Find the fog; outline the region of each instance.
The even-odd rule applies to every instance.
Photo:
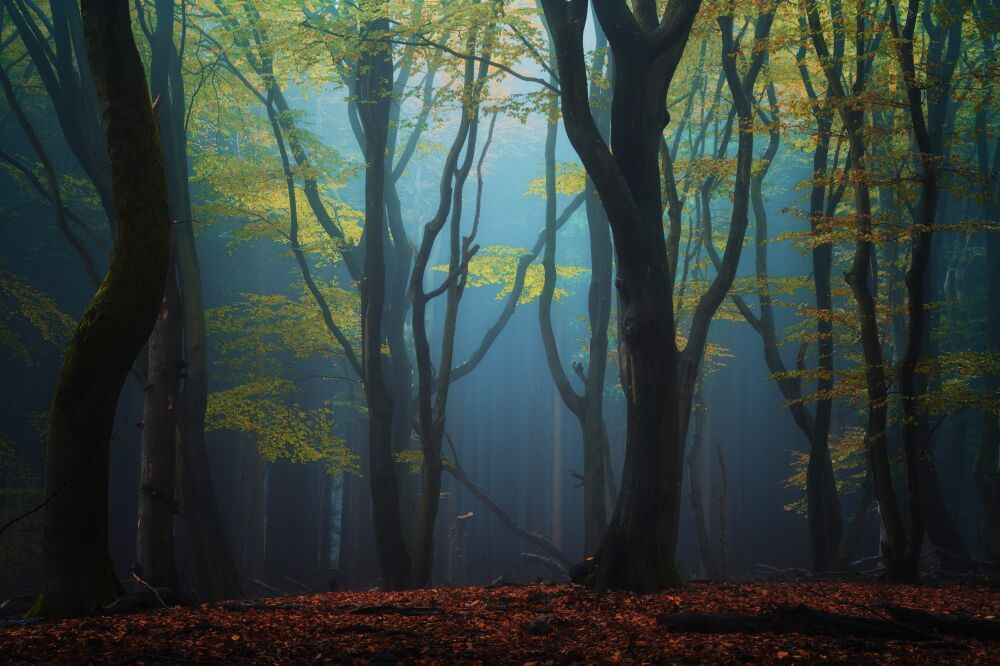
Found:
[[[175,238],[185,224],[193,229],[207,324],[208,415],[205,436],[214,503],[245,594],[252,596],[388,586],[375,551],[366,385],[326,325],[291,242],[289,194],[271,121],[288,143],[304,261],[357,355],[362,353],[359,285],[343,262],[346,253],[362,259],[366,179],[372,176],[351,121],[366,109],[339,66],[329,35],[308,28],[309,15],[283,6],[264,10],[286,109],[269,118],[264,103],[244,86],[268,87],[220,15],[191,8],[181,70],[188,96],[179,102],[186,140],[191,220],[173,218]],[[592,189],[562,121],[550,118],[551,94],[535,80],[556,82],[532,55],[495,54],[521,79],[493,66],[473,109],[462,105],[464,60],[427,45],[440,40],[462,50],[464,42],[439,25],[413,58],[411,76],[393,102],[396,161],[417,131],[415,150],[395,181],[402,230],[387,231],[388,322],[402,302],[404,348],[383,335],[383,370],[396,410],[410,409],[407,441],[392,440],[400,522],[406,545],[412,552],[422,499],[419,381],[411,289],[395,287],[394,271],[410,272],[426,228],[438,209],[449,149],[470,116],[478,137],[459,146],[459,166],[471,149],[459,232],[450,236],[457,203],[444,200],[448,219],[433,244],[423,284],[425,294],[449,282],[449,261],[463,270],[451,368],[472,357],[499,319],[503,327],[472,372],[451,381],[441,423],[444,470],[434,528],[431,586],[485,585],[498,581],[566,580],[566,565],[524,535],[535,532],[575,564],[595,554],[585,543],[584,434],[554,381],[540,329],[543,252],[536,256],[513,314],[502,323],[519,257],[545,237],[546,129],[556,121],[557,214]],[[755,247],[756,211],[751,213],[734,284],[711,323],[685,440],[676,560],[682,579],[746,579],[815,567],[807,524],[804,463],[811,449],[769,367],[760,334],[739,314],[734,293],[757,313],[755,252],[766,251],[780,358],[800,388],[807,413],[816,410],[816,307],[809,219],[814,134],[789,52],[775,52],[766,81],[777,81],[777,104],[768,108],[762,77],[754,102],[766,112],[782,109],[781,142],[762,185],[767,241]],[[37,153],[7,99],[0,106],[0,522],[17,519],[0,537],[0,598],[42,590],[41,510],[52,489],[45,489],[46,417],[72,331],[95,292],[77,248],[55,218]],[[697,298],[718,274],[699,239],[705,215],[697,194],[715,172],[710,204],[716,253],[724,251],[732,213],[737,140],[727,140],[728,89],[715,106],[711,97],[722,83],[716,27],[708,26],[692,38],[667,96],[672,119],[665,132],[682,201],[680,256],[686,263],[673,282],[679,348],[684,348]],[[866,426],[868,414],[852,294],[844,280],[855,248],[846,222],[833,244],[833,304],[838,311],[830,435],[844,531],[856,540],[836,569],[880,554],[880,519],[868,487],[864,448],[836,448]],[[104,273],[113,238],[98,192],[65,134],[71,121],[60,116],[16,25],[0,11],[0,62],[58,177],[66,207],[78,219],[69,230]],[[982,515],[972,472],[982,435],[978,413],[991,413],[989,374],[971,373],[954,380],[986,397],[926,412],[942,505],[970,554],[980,552]],[[981,212],[951,193],[939,208],[939,224],[955,227],[937,233],[933,302],[945,292],[945,275],[964,280],[965,291],[933,325],[941,351],[978,353],[989,346],[977,337],[985,307],[985,237],[995,233],[960,227]],[[118,400],[108,462],[107,537],[116,574],[128,583],[136,564],[145,385],[141,355]],[[580,396],[590,364],[591,241],[587,205],[580,205],[558,232],[552,326],[561,372]],[[610,466],[598,463],[618,490],[625,464],[627,403],[620,381],[617,286],[612,286],[607,371],[601,398]],[[181,588],[204,591],[183,499],[178,494],[172,533]],[[876,250],[884,308],[901,307],[903,251],[887,242]],[[431,372],[440,377],[451,289],[426,303]],[[325,233],[309,200],[310,179],[348,242]],[[892,463],[899,468],[899,418],[889,426]],[[754,155],[758,160],[768,142],[767,126],[756,127]],[[156,54],[138,29],[139,50],[147,67]],[[544,46],[545,34],[536,16],[527,40]],[[835,214],[849,219],[853,187]],[[615,497],[605,497],[604,525],[613,516]],[[395,368],[406,362],[408,385],[400,387]],[[590,52],[598,41],[590,24],[583,45]],[[847,149],[837,138],[835,158],[842,169]],[[406,46],[395,46],[397,76]],[[892,338],[890,315],[883,312],[886,339]],[[972,144],[961,144],[961,160],[973,154]],[[420,118],[427,98],[432,104],[425,124]],[[189,358],[179,359],[182,387]],[[969,333],[948,339],[950,325]]]

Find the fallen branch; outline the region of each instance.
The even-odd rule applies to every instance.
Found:
[[[756,615],[687,613],[665,614],[657,616],[657,624],[669,631],[696,633],[736,633],[755,634],[766,633],[820,635],[844,638],[851,637],[890,640],[901,640],[925,642],[946,640],[944,636],[972,637],[986,641],[1000,641],[1000,623],[976,618],[940,616],[907,609],[894,609],[889,611],[894,619],[885,619],[837,614],[799,605],[795,606],[779,606],[775,610]]]
[[[549,572],[551,581],[563,581],[568,580],[568,572],[566,567],[560,562],[553,558],[533,553],[522,552],[519,557],[526,563],[537,565]]]
[[[100,615],[122,615],[149,611],[161,608],[171,610],[176,606],[190,607],[195,605],[193,600],[179,591],[168,588],[158,588],[149,587],[129,593],[120,597],[100,611]]]
[[[933,632],[986,641],[1000,641],[1000,622],[974,617],[933,613],[902,607],[889,605],[884,608],[890,615],[895,620],[928,632]]]
[[[280,576],[285,580],[303,589],[307,593],[311,594],[316,592],[316,590],[297,580],[285,575]]]
[[[247,581],[252,583],[266,590],[276,594],[280,596],[290,596],[292,595],[288,592],[280,589],[270,585],[256,578],[252,578]]]
[[[375,605],[373,606],[364,606],[356,608],[349,612],[353,615],[389,615],[412,616],[424,616],[443,612],[441,608],[430,606],[408,606],[386,605]]]
[[[507,585],[517,585],[509,581],[508,582],[508,577],[517,569],[520,564],[520,561],[506,572],[492,581],[487,586],[487,588],[492,588]]]
[[[505,511],[479,486],[470,479],[463,469],[455,464],[447,464],[445,468],[454,478],[465,486],[469,491],[489,508],[505,525],[522,538],[547,553],[567,569],[571,566],[570,560],[564,553],[541,534],[526,529],[517,524],[511,516]]]
[[[881,554],[863,558],[862,558],[852,562],[850,566],[855,569],[859,569],[869,564],[880,563],[883,561],[883,556]]]
[[[212,606],[231,612],[243,612],[257,610],[266,611],[293,610],[301,608],[302,604],[267,604],[258,602],[246,601],[240,601],[224,601]]]
[[[976,558],[955,553],[942,547],[934,547],[928,555],[932,554],[937,556],[942,565],[947,560],[957,563],[962,563],[969,569],[983,569],[996,571],[1000,569],[1000,565],[990,561]],[[962,574],[967,572],[961,571],[952,571],[948,573]]]

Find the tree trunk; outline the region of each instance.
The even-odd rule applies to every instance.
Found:
[[[169,257],[169,220],[166,182],[160,145],[141,60],[132,37],[128,5],[108,0],[83,0],[82,11],[88,57],[101,106],[109,152],[117,221],[116,243],[105,280],[84,313],[66,353],[50,411],[45,475],[47,503],[43,516],[44,589],[31,614],[52,618],[83,614],[113,600],[121,590],[108,551],[107,528],[108,447],[113,436],[114,414],[118,396],[133,361],[152,330],[162,299]]]
[[[873,275],[874,244],[871,238],[872,222],[871,192],[866,170],[865,107],[847,106],[848,95],[842,83],[841,74],[829,52],[817,8],[808,4],[806,11],[813,45],[823,66],[828,86],[837,102],[841,119],[848,135],[850,150],[850,166],[855,195],[856,241],[852,266],[845,278],[853,293],[860,325],[868,404],[866,441],[877,501],[886,533],[886,541],[883,545],[887,558],[886,578],[894,581],[915,580],[917,576],[916,561],[907,557],[907,534],[899,504],[892,486],[892,474],[887,445],[888,407],[888,385],[876,309],[874,288],[877,283],[877,275]],[[867,69],[864,63],[866,43],[864,38],[865,18],[859,13],[856,18],[856,31],[859,63],[853,85],[852,96],[860,96],[865,90]],[[838,15],[835,20],[843,21],[845,17]]]
[[[208,391],[204,309],[200,272],[194,235],[188,176],[187,142],[185,123],[186,98],[181,67],[181,56],[174,42],[176,0],[156,0],[156,25],[151,42],[150,84],[153,96],[159,98],[157,113],[161,134],[170,200],[171,217],[175,222],[173,230],[173,260],[179,292],[177,315],[183,322],[183,360],[177,359],[182,382],[174,401],[180,440],[178,451],[180,461],[178,478],[180,509],[189,536],[201,597],[210,600],[240,597],[244,593],[218,510],[205,443],[204,422]]]
[[[834,382],[834,345],[832,312],[833,308],[831,280],[832,268],[832,242],[816,244],[812,252],[813,280],[817,311],[817,363],[821,371],[816,388],[820,396],[816,404],[810,441],[810,450],[806,480],[807,517],[814,571],[823,572],[837,566],[842,530],[842,515],[829,448],[829,437],[833,402],[832,397]],[[828,161],[832,113],[828,108],[817,112],[818,135],[813,157],[814,178],[828,177]],[[820,180],[812,187],[810,199],[810,226],[813,234],[820,234],[831,221],[826,212],[836,207],[827,205],[826,183]],[[836,196],[831,187],[830,200]]]
[[[708,517],[705,510],[702,483],[702,469],[705,411],[702,395],[702,386],[698,387],[695,401],[694,428],[690,447],[686,455],[686,461],[689,479],[688,492],[692,508],[696,539],[702,576],[711,579],[720,578],[720,571],[713,552],[711,539],[708,528]]]
[[[585,386],[581,395],[573,389],[562,365],[551,319],[551,312],[557,277],[555,260],[558,223],[556,169],[556,144],[558,133],[558,98],[553,96],[549,106],[545,148],[545,189],[546,211],[545,242],[543,259],[544,281],[539,300],[539,321],[548,367],[560,399],[572,412],[580,424],[583,455],[582,488],[583,492],[584,552],[588,556],[596,553],[607,529],[608,475],[614,473],[606,463],[607,441],[603,413],[604,382],[606,374],[611,295],[612,249],[607,218],[593,182],[587,177],[584,186],[591,260],[588,312],[590,333],[587,368],[581,363],[573,363],[574,371]],[[609,96],[598,78],[589,85],[593,122],[606,141],[610,127]],[[607,39],[597,25],[596,59],[593,66],[599,75],[610,79],[610,67],[605,72]],[[550,40],[550,64],[553,69],[558,66]],[[556,496],[558,488],[554,487],[553,507],[562,506]],[[553,471],[559,476],[564,472],[561,468]]]
[[[697,371],[707,340],[709,324],[734,279],[745,232],[753,131],[741,131],[733,219],[721,269],[699,302],[684,353],[677,349],[672,290],[673,276],[663,232],[659,147],[669,116],[665,107],[666,93],[701,3],[696,0],[672,2],[658,21],[654,4],[637,2],[635,14],[625,3],[595,3],[594,9],[611,47],[615,65],[610,146],[605,143],[592,119],[582,38],[587,14],[586,0],[541,0],[554,42],[563,114],[570,139],[598,191],[609,219],[617,258],[620,375],[627,406],[626,451],[619,499],[588,581],[598,589],[620,588],[649,593],[680,583],[675,558],[683,464],[683,449]],[[741,118],[749,118],[750,105],[738,81],[727,75],[734,98],[740,98]],[[726,56],[735,73],[735,47]]]
[[[996,562],[1000,562],[1000,420],[995,412],[984,410],[982,417],[981,440],[975,463],[975,473],[980,505],[979,541],[987,557]],[[1000,353],[1000,233],[995,232],[985,234],[986,254],[986,319],[984,347],[987,352]],[[1000,161],[994,156],[994,163],[990,164],[990,147],[987,141],[986,124],[986,111],[981,111],[977,116],[977,154],[978,170],[986,183],[993,183],[992,191],[996,193],[1000,175]],[[1000,391],[1000,376],[991,373],[985,377],[984,390],[988,394]],[[1000,209],[994,199],[992,207],[984,206],[984,216],[1000,224]],[[1000,156],[1000,148],[991,152]],[[996,145],[1000,147],[999,138]]]
[[[333,488],[334,484],[333,477],[324,469],[317,467],[316,473],[321,475],[318,480],[319,489],[321,496],[320,500],[317,566],[321,575],[328,576],[332,573],[332,536],[334,521]]]
[[[175,410],[180,380],[181,322],[178,310],[178,297],[175,274],[171,268],[168,272],[160,313],[148,343],[149,362],[145,387],[141,450],[140,479],[136,551],[141,577],[152,586],[179,589],[179,578],[176,566],[173,530],[177,504],[175,498],[177,431]]]
[[[369,419],[370,475],[376,552],[385,589],[401,589],[410,586],[411,563],[402,528],[392,440],[394,405],[383,377],[382,343],[386,288],[384,189],[386,174],[386,150],[393,69],[391,49],[386,46],[365,54],[359,66],[358,88],[362,102],[359,112],[366,139],[364,258],[364,275],[362,281],[362,360]],[[388,19],[379,19],[366,26],[366,30],[382,31],[388,29]]]
[[[1000,562],[1000,420],[995,412],[984,411],[980,448],[977,454],[975,467],[977,486],[979,491],[981,512],[979,535],[983,550],[991,560]],[[986,267],[987,287],[986,349],[995,353],[1000,353],[1000,234],[994,232],[986,235],[987,253]],[[987,376],[985,390],[995,392],[1000,390],[1000,378],[996,374]],[[994,211],[994,220],[998,217]]]

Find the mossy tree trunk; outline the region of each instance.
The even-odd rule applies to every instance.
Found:
[[[84,0],[81,5],[87,53],[100,104],[109,153],[117,222],[116,242],[106,277],[83,315],[67,351],[50,409],[45,476],[47,501],[43,518],[43,562],[45,578],[43,593],[30,613],[50,618],[84,614],[113,600],[121,590],[110,557],[107,534],[108,450],[114,434],[114,416],[119,393],[134,360],[150,334],[160,308],[169,260],[169,222],[166,181],[160,144],[143,67],[133,39],[128,4],[111,0]]]

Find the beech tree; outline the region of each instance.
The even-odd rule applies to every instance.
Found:
[[[667,122],[666,94],[701,4],[696,0],[671,1],[659,17],[654,2],[636,2],[634,11],[623,1],[595,3],[594,13],[608,39],[616,71],[612,91],[610,144],[604,141],[593,120],[588,95],[583,35],[589,8],[584,0],[543,0],[542,4],[554,41],[560,83],[561,107],[569,138],[597,189],[609,219],[616,254],[621,378],[627,404],[626,454],[618,502],[605,537],[592,562],[588,581],[598,589],[619,588],[648,592],[679,584],[675,560],[685,440],[699,363],[705,348],[710,322],[733,282],[745,232],[748,203],[747,187],[738,188],[727,242],[718,273],[696,307],[686,347],[678,349],[673,295],[679,228],[664,236],[659,149]],[[749,184],[753,133],[751,127],[739,127],[738,181]],[[726,67],[726,78],[742,119],[750,116],[750,107],[734,64]],[[720,25],[725,43],[732,47],[732,16]],[[736,58],[730,48],[725,58]]]
[[[610,443],[603,415],[611,302],[612,247],[607,218],[591,178],[584,179],[584,192],[591,263],[590,281],[587,304],[590,333],[586,364],[572,363],[574,373],[583,385],[582,395],[574,389],[563,366],[552,325],[552,305],[557,281],[556,242],[558,224],[557,203],[556,143],[558,135],[558,97],[554,92],[548,114],[545,148],[545,245],[543,258],[544,282],[539,299],[539,324],[550,373],[562,400],[580,423],[583,454],[582,487],[583,491],[584,553],[596,552],[607,526],[608,506],[613,506],[617,493],[610,453]],[[612,70],[605,52],[607,41],[598,25],[593,80],[589,86],[594,122],[606,141],[610,127],[610,104],[606,84]],[[550,69],[556,68],[550,44]],[[555,88],[556,80],[549,81]]]
[[[46,461],[46,502],[43,519],[44,590],[30,613],[50,618],[84,614],[115,599],[121,589],[110,560],[107,538],[107,478],[108,450],[114,427],[114,414],[119,394],[133,361],[149,336],[159,309],[168,268],[170,225],[164,164],[144,71],[132,34],[128,5],[110,0],[83,0],[82,9],[83,29],[107,141],[116,219],[116,240],[106,277],[80,321],[66,354],[49,415]]]

